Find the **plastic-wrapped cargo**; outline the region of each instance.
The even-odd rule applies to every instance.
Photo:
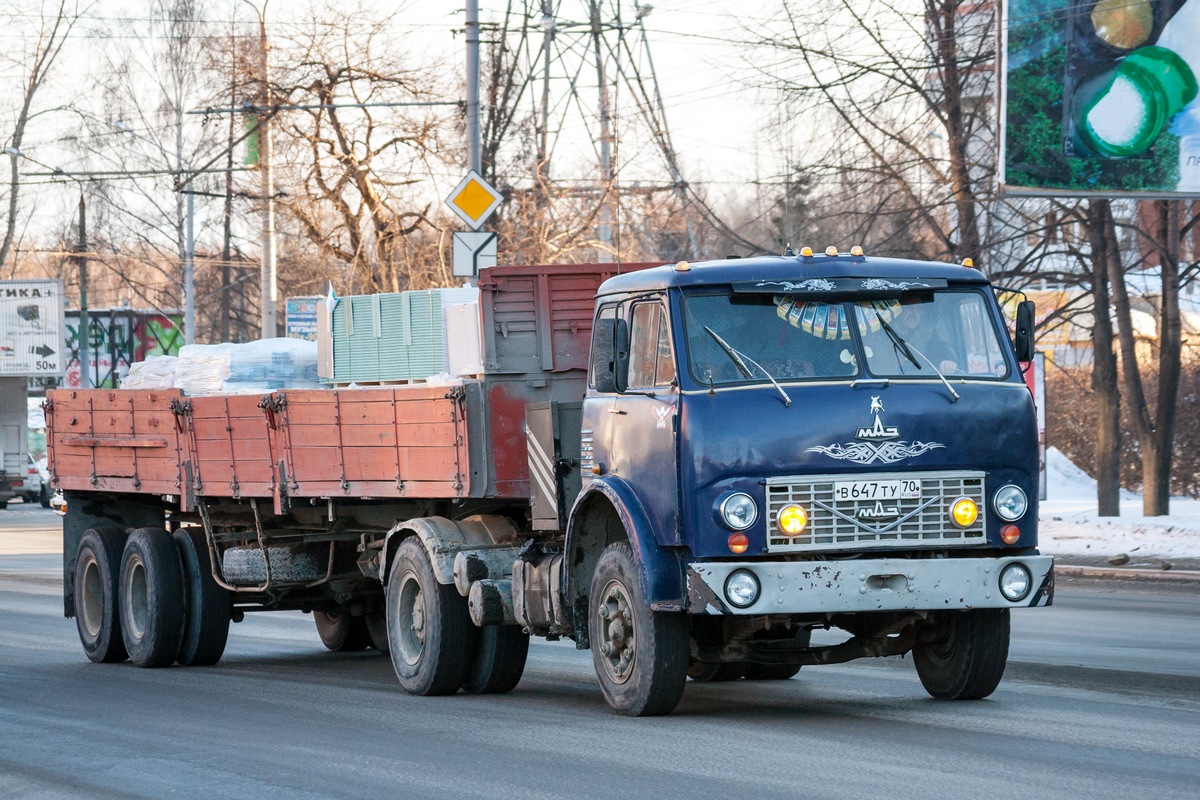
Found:
[[[176,356],[164,355],[159,356],[151,355],[144,361],[135,362],[131,365],[128,373],[121,381],[121,388],[126,389],[154,390],[167,389],[174,387],[177,365],[179,360]]]
[[[280,389],[323,389],[317,374],[317,342],[288,338],[275,338],[240,344],[188,345],[181,348],[175,374],[174,386],[190,396],[203,396],[217,394],[239,394],[264,393]]]

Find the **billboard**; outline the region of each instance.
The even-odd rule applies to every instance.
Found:
[[[325,297],[309,296],[303,297],[290,297],[286,299],[286,310],[285,337],[313,341],[317,340],[317,304],[325,301]]]
[[[46,279],[42,280],[0,280],[0,375],[11,376],[51,377],[62,375],[66,366],[63,283],[59,280]]]
[[[1009,194],[1159,197],[1200,194],[1200,0],[1007,0],[1001,18],[1001,189]]]

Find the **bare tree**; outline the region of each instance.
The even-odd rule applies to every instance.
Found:
[[[40,113],[36,104],[37,96],[43,88],[73,29],[86,9],[77,2],[58,0],[58,2],[42,2],[37,5],[36,28],[31,45],[16,54],[6,56],[21,72],[23,76],[19,107],[16,112],[12,130],[5,141],[9,157],[10,175],[8,184],[7,213],[3,239],[0,243],[0,267],[7,263],[17,230],[21,183],[20,154],[28,126]],[[9,19],[29,15],[29,3],[9,3],[5,14]]]
[[[410,248],[405,240],[433,227],[433,201],[425,190],[435,167],[441,163],[448,110],[433,103],[453,105],[455,100],[437,80],[436,64],[414,65],[392,33],[392,16],[379,17],[364,9],[348,9],[327,4],[285,39],[271,42],[277,66],[273,68],[273,93],[276,103],[292,107],[275,117],[276,156],[286,196],[281,201],[305,237],[322,254],[347,266],[347,290],[358,292],[398,291],[411,287],[411,274],[421,266],[409,260]]]

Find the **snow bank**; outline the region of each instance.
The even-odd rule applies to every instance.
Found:
[[[1200,500],[1181,497],[1171,497],[1169,516],[1147,518],[1142,513],[1142,498],[1128,491],[1121,491],[1120,517],[1099,517],[1097,513],[1096,483],[1055,448],[1047,448],[1047,499],[1039,505],[1039,539],[1041,552],[1061,556],[1074,555],[1104,557],[1128,554],[1133,562],[1142,559],[1200,558]]]

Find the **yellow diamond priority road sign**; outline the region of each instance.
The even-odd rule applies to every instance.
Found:
[[[486,221],[505,198],[475,171],[471,170],[446,199],[448,206],[467,224],[473,229],[478,230]]]

